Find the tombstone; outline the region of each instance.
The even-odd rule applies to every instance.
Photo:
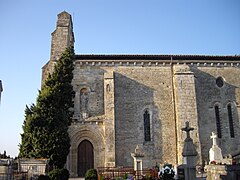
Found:
[[[184,146],[182,154],[183,158],[183,164],[187,164],[189,166],[196,166],[197,162],[196,164],[196,160],[197,152],[195,146],[194,146],[192,138],[190,136],[190,131],[191,131],[195,130],[189,126],[189,122],[188,121],[184,124],[186,125],[183,129],[182,127],[182,131],[185,131],[187,134],[187,136],[184,142]]]
[[[0,179],[2,178],[6,180],[11,180],[12,178],[13,164],[14,160],[11,158],[0,158]]]
[[[133,153],[131,153],[132,158],[133,156],[134,162],[134,171],[136,171],[137,180],[138,179],[139,179],[138,177],[142,175],[143,166],[142,163],[143,165],[143,160],[142,160],[144,156],[144,154],[139,146],[137,145],[135,149],[135,152]]]
[[[19,172],[27,173],[29,179],[31,178],[35,178],[39,176],[40,175],[45,175],[47,171],[49,160],[50,159],[33,159],[21,158],[19,159],[18,160],[18,168]]]
[[[240,178],[240,165],[224,165],[218,164],[216,165],[212,164],[210,165],[206,165],[205,167],[207,174],[207,180],[216,180],[214,179],[221,180],[239,180]]]
[[[212,131],[212,136],[209,137],[213,140],[213,142],[212,146],[209,151],[209,155],[210,165],[211,163],[215,163],[219,164],[222,163],[223,158],[221,149],[219,147],[217,144],[217,135],[213,132]]]
[[[196,162],[197,152],[195,146],[194,146],[192,138],[190,136],[190,131],[191,131],[195,130],[189,126],[189,122],[187,121],[185,124],[186,126],[180,130],[187,132],[187,136],[185,140],[184,141],[184,146],[182,154],[183,158],[183,164],[179,166],[178,167],[178,174],[181,174],[183,179],[188,180],[195,180],[196,178]]]
[[[212,136],[210,136],[213,140],[213,144],[209,151],[209,156],[210,164],[205,166],[205,168],[207,172],[207,180],[217,179],[230,180],[240,179],[240,164],[233,163],[233,157],[238,156],[240,153],[240,151],[232,154],[233,155],[229,154],[227,157],[223,158],[221,150],[218,146],[217,143],[217,137],[215,133],[213,132],[212,131]]]

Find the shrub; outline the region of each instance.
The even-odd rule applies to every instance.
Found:
[[[50,180],[50,178],[46,175],[40,175],[38,178],[38,180]]]
[[[105,180],[104,176],[102,175],[100,175],[100,180]]]
[[[118,180],[124,180],[124,178],[122,177],[116,177],[113,179]]]
[[[69,171],[66,169],[55,169],[51,171],[48,173],[48,177],[49,176],[51,180],[68,180],[69,178]]]
[[[128,175],[129,174],[125,173],[123,178],[124,180],[128,179]]]
[[[95,169],[90,169],[86,172],[85,176],[85,180],[98,180],[97,170]]]

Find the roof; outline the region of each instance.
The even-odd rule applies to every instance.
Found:
[[[136,60],[160,60],[179,61],[224,61],[240,61],[240,55],[231,55],[225,56],[201,55],[131,55],[123,54],[109,55],[99,54],[101,55],[93,54],[79,54],[81,55],[76,55],[75,58],[77,60],[122,60],[129,60],[127,61]]]

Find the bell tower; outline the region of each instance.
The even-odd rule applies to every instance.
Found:
[[[50,59],[47,64],[43,66],[42,71],[42,85],[50,72],[51,73],[53,71],[54,65],[61,55],[65,50],[67,47],[74,46],[74,37],[72,20],[71,15],[65,11],[64,11],[59,14],[58,15],[58,19],[56,24],[56,28],[54,32],[52,33],[51,48]]]

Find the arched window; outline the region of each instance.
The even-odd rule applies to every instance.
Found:
[[[151,141],[151,136],[150,121],[150,115],[148,111],[149,110],[146,110],[143,115],[144,121],[144,140],[147,141]]]
[[[234,137],[234,130],[233,119],[232,112],[232,108],[231,104],[228,104],[227,108],[228,110],[228,115],[229,123],[230,135],[233,139]]]
[[[221,127],[220,114],[219,107],[217,104],[215,107],[215,116],[216,120],[217,134],[218,138],[221,138],[222,136],[221,131]]]

